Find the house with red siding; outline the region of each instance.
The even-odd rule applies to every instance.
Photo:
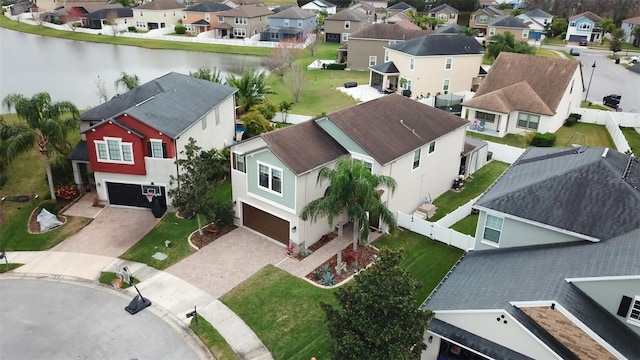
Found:
[[[177,176],[176,160],[191,137],[202,149],[221,148],[231,145],[235,136],[235,88],[172,72],[151,81],[94,108],[81,115],[81,127],[82,139],[71,154],[75,180],[78,185],[95,184],[99,202],[104,204],[151,208],[156,215],[162,214],[172,202],[167,194],[171,176]]]

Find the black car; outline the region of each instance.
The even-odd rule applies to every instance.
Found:
[[[575,48],[571,48],[569,52],[570,54],[570,55],[574,56],[578,56],[580,55],[580,51],[579,50]]]
[[[621,99],[621,95],[611,94],[606,96],[603,99],[603,103],[605,106],[609,106],[617,109],[619,105]]]
[[[581,40],[580,39],[579,45],[582,46],[587,46],[587,40],[585,39]]]

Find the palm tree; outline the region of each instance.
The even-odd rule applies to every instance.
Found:
[[[237,88],[236,97],[237,105],[245,112],[249,110],[254,105],[261,103],[266,99],[266,95],[274,93],[271,88],[267,83],[266,73],[263,71],[249,70],[245,70],[239,78],[230,73],[227,77],[226,84]]]
[[[470,27],[464,27],[458,32],[461,34],[468,37],[474,37],[478,35],[478,30],[474,29]]]
[[[3,99],[3,105],[9,110],[14,107],[19,118],[24,119],[27,124],[0,124],[0,136],[3,147],[2,153],[8,163],[21,154],[31,150],[35,147],[42,157],[45,166],[50,192],[52,199],[56,199],[51,167],[51,160],[56,157],[66,155],[71,148],[67,140],[67,135],[69,131],[77,129],[79,120],[79,112],[75,105],[68,101],[56,102],[52,103],[49,93],[36,93],[31,99],[19,94],[11,94]]]
[[[514,35],[509,32],[502,34],[497,34],[491,37],[491,44],[487,48],[487,57],[495,59],[502,51],[509,52],[513,52],[516,43]]]
[[[209,81],[217,83],[223,83],[223,78],[221,74],[220,70],[215,67],[212,69],[204,67],[200,67],[197,71],[188,73],[192,77]]]
[[[304,221],[309,220],[315,222],[318,218],[326,216],[330,227],[333,228],[334,219],[345,210],[349,218],[353,220],[353,250],[357,253],[358,242],[369,239],[369,222],[368,213],[380,215],[380,220],[392,230],[396,228],[396,221],[394,216],[380,199],[379,187],[385,187],[393,193],[397,185],[394,179],[388,176],[373,174],[362,161],[343,157],[338,160],[335,169],[323,166],[319,171],[317,179],[318,184],[327,179],[330,183],[324,196],[308,203],[302,210],[301,217]],[[338,256],[340,256],[342,248],[338,250]],[[341,229],[343,224],[339,224],[339,233]],[[357,267],[357,257],[354,265]]]
[[[609,18],[603,18],[598,25],[604,32],[605,33],[611,33],[616,27],[615,23],[614,23],[613,19]]]
[[[124,87],[127,91],[129,91],[139,86],[140,84],[140,80],[138,76],[136,75],[128,75],[127,73],[123,72],[122,71],[121,75],[122,76],[115,81],[116,92],[120,87],[120,86]]]
[[[424,26],[427,21],[427,16],[423,16],[419,14],[416,10],[411,9],[407,11],[407,13],[410,17],[412,22],[417,26],[424,28]]]

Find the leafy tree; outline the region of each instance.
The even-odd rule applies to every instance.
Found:
[[[289,112],[292,108],[294,103],[284,100],[278,105],[278,109],[282,114],[282,119],[285,124],[287,121],[287,117]]]
[[[421,353],[427,347],[423,340],[424,333],[433,315],[431,311],[423,311],[415,307],[414,297],[421,284],[399,265],[403,257],[402,251],[383,249],[375,263],[369,268],[355,277],[354,281],[338,289],[335,294],[339,307],[326,303],[320,303],[326,315],[326,321],[333,344],[332,354],[334,359],[392,359],[399,360],[420,359]]]
[[[213,69],[205,67],[200,67],[194,72],[189,72],[189,75],[192,77],[217,83],[223,83],[223,78],[221,74],[220,70],[215,67]]]
[[[131,7],[133,4],[134,3],[130,0],[110,0],[109,3],[114,4],[119,4],[123,6],[124,7]]]
[[[459,32],[461,34],[468,37],[474,37],[478,35],[478,30],[474,29],[470,27],[464,27],[466,28],[462,28]]]
[[[304,67],[301,64],[297,63],[292,65],[290,71],[285,75],[284,80],[293,96],[296,103],[298,103],[301,95],[304,90],[306,83],[306,75],[307,73]]]
[[[567,30],[568,26],[568,22],[565,18],[554,16],[551,22],[545,25],[544,35],[550,38],[554,38]]]
[[[378,189],[383,186],[393,192],[397,185],[394,179],[388,176],[373,174],[362,161],[344,157],[339,159],[334,169],[327,167],[322,167],[319,171],[317,179],[318,185],[327,179],[329,185],[323,197],[313,200],[304,207],[301,214],[302,219],[314,222],[321,217],[328,217],[329,225],[333,227],[333,220],[344,208],[349,218],[353,220],[353,250],[357,253],[358,240],[363,241],[369,239],[368,213],[379,214],[381,221],[386,224],[392,231],[397,225],[394,215],[381,200]],[[357,267],[357,257],[354,265]]]
[[[495,35],[490,38],[491,42],[487,48],[487,56],[493,59],[497,58],[501,52],[512,52],[526,54],[532,54],[535,52],[535,48],[529,45],[523,41],[516,41],[514,36],[511,32],[507,32],[503,34],[499,34]]]
[[[238,106],[245,112],[255,105],[261,103],[265,100],[267,94],[272,94],[273,92],[267,82],[267,77],[265,71],[245,70],[239,78],[230,73],[227,77],[227,85],[235,87],[239,90],[236,93],[236,101]]]
[[[619,28],[615,28],[610,34],[611,36],[609,49],[615,54],[615,53],[620,51],[624,42],[624,39],[626,35],[623,29]]]
[[[633,37],[633,45],[637,47],[640,46],[640,25],[637,25],[632,29],[631,34]]]
[[[123,72],[122,71],[121,75],[122,76],[115,81],[116,92],[120,87],[120,86],[124,87],[126,91],[128,91],[132,90],[140,85],[140,80],[138,76],[134,74],[135,75],[128,75],[127,73]]]
[[[441,26],[445,23],[444,20],[443,20],[439,18],[434,18],[429,16],[425,16],[424,19],[425,19],[425,23],[432,29],[430,30],[434,30],[437,28]]]
[[[411,20],[411,22],[420,27],[424,29],[426,25],[428,16],[424,16],[418,13],[416,10],[411,9],[406,12],[406,14],[410,16]]]
[[[5,161],[9,163],[18,156],[35,148],[40,153],[45,166],[51,198],[56,199],[51,166],[51,160],[68,155],[71,148],[66,135],[71,131],[78,129],[79,121],[79,112],[75,105],[68,101],[52,102],[49,93],[38,93],[29,99],[19,94],[11,94],[3,99],[3,105],[8,109],[14,108],[19,118],[25,120],[26,124],[14,124],[0,123],[0,137],[2,141],[2,148],[1,152]]]
[[[613,19],[609,18],[603,18],[599,24],[598,24],[601,29],[606,33],[611,33],[616,27],[615,23],[614,23]]]
[[[258,112],[263,115],[266,120],[270,122],[275,116],[277,110],[278,110],[276,106],[270,102],[268,101],[263,102],[263,103],[253,106],[251,110],[254,110]]]
[[[258,135],[271,129],[271,124],[259,111],[253,110],[241,116],[240,120],[244,123],[245,131],[243,135],[243,139],[249,138]]]

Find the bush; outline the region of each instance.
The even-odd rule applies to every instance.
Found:
[[[571,113],[567,119],[565,121],[564,126],[570,127],[575,125],[581,118],[581,114],[579,114]]]
[[[51,166],[52,175],[54,180],[54,185],[59,186],[63,185],[74,184],[73,170],[71,162],[67,160],[59,160],[52,163]]]
[[[176,35],[177,34],[185,34],[186,30],[185,26],[180,24],[179,24],[174,27]]]
[[[551,147],[554,145],[556,138],[556,134],[547,132],[547,133],[542,134],[540,133],[536,133],[533,138],[531,142],[532,147],[533,146],[540,147]]]
[[[55,193],[57,198],[61,198],[67,200],[71,200],[75,198],[78,194],[77,190],[72,186],[68,185],[64,185],[60,187],[55,191]]]
[[[323,68],[327,70],[345,70],[346,66],[346,64],[337,64],[334,63],[330,64],[326,64],[325,68],[324,66]]]
[[[233,225],[235,213],[233,207],[232,203],[228,203],[216,202],[213,207],[214,207],[213,211],[215,215],[214,219],[214,223],[217,229],[221,229],[225,227]]]
[[[129,32],[135,32],[133,33],[137,32],[136,27],[134,26],[129,26],[128,29]]]

